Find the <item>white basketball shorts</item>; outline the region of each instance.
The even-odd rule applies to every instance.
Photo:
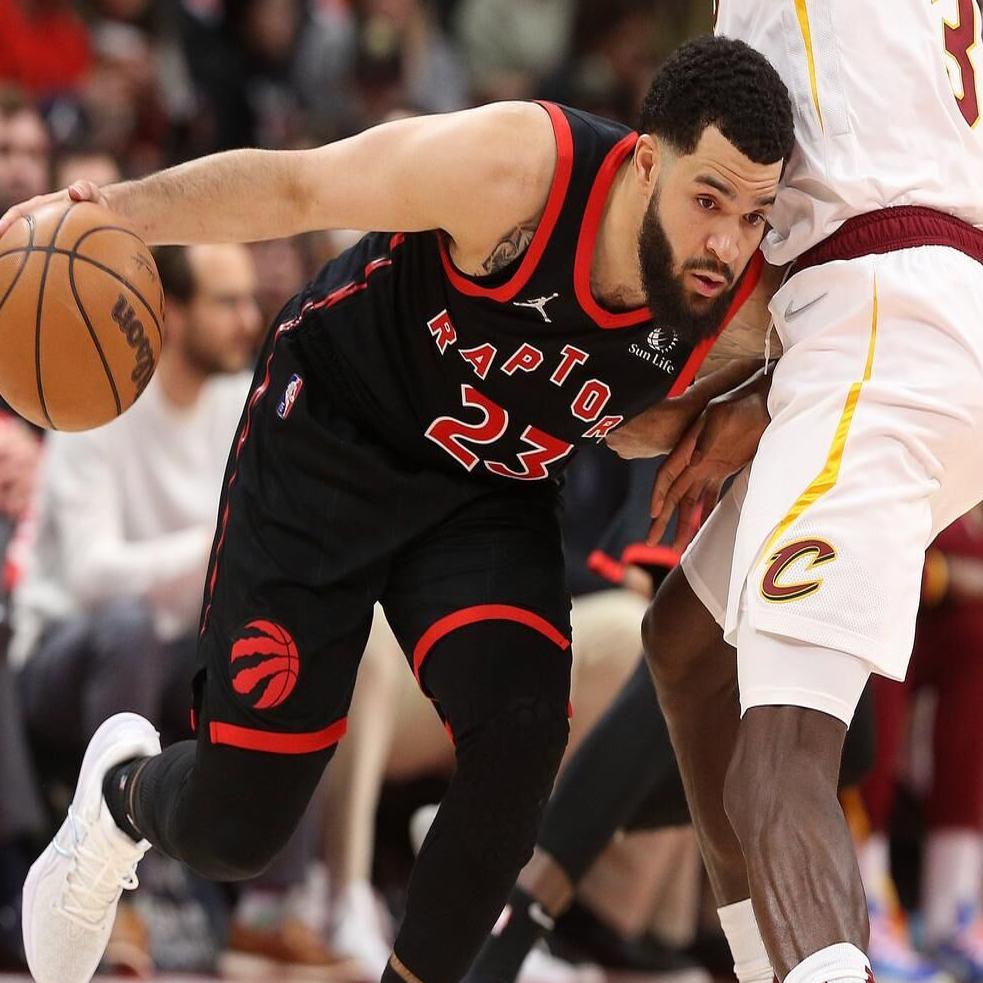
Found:
[[[910,657],[925,549],[939,532],[983,497],[983,265],[953,247],[923,246],[810,267],[794,275],[773,298],[770,308],[785,351],[775,370],[769,398],[770,421],[750,470],[738,477],[682,559],[682,568],[692,588],[737,647],[742,712],[751,706],[789,704],[819,709],[849,722],[870,671],[902,680]]]

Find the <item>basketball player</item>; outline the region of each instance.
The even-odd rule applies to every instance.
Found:
[[[793,95],[797,141],[773,212],[764,252],[776,264],[792,262],[790,275],[770,306],[784,348],[764,408],[760,388],[742,401],[763,435],[752,467],[737,479],[651,607],[644,632],[656,681],[740,980],[821,983],[867,979],[867,916],[862,884],[835,788],[843,736],[870,673],[902,679],[910,653],[925,549],[939,531],[983,497],[983,52],[979,0],[835,3],[818,0],[719,0],[717,32],[743,39],[773,60]],[[655,536],[675,501],[688,513],[748,456],[713,408],[683,440],[654,496]]]
[[[457,770],[412,876],[406,915],[383,979],[408,983],[453,983],[465,973],[530,851],[568,730],[569,608],[557,522],[559,473],[579,442],[596,440],[663,397],[684,391],[725,315],[753,286],[758,248],[793,134],[788,92],[766,60],[741,42],[706,39],[681,48],[658,75],[645,101],[641,133],[553,104],[501,104],[455,115],[397,121],[321,149],[296,152],[232,151],[101,191],[88,184],[17,207],[0,221],[0,236],[14,219],[47,201],[89,198],[107,204],[151,243],[261,239],[325,227],[377,229],[325,268],[288,303],[271,329],[231,453],[203,605],[194,704],[198,740],[160,749],[151,725],[133,714],[113,718],[92,738],[69,817],[25,884],[25,943],[37,983],[86,983],[98,963],[121,890],[135,884],[134,866],[151,843],[211,878],[236,879],[258,873],[287,840],[342,733],[359,657],[377,599],[456,744]],[[689,390],[699,408],[736,378],[724,368]]]

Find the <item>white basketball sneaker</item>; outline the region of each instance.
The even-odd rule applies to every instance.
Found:
[[[116,826],[102,795],[103,778],[110,768],[132,758],[160,754],[159,736],[149,721],[135,714],[125,713],[108,718],[95,733],[85,753],[75,794],[66,819],[59,832],[30,869],[23,890],[23,936],[29,967],[36,983],[88,983],[98,967],[108,941],[122,890],[137,887],[136,865],[149,848],[147,840],[136,843]]]

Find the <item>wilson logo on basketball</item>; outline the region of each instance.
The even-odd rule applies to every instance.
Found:
[[[143,324],[137,317],[133,308],[124,295],[120,294],[111,311],[111,315],[125,337],[129,346],[136,351],[136,364],[131,374],[131,379],[137,386],[138,396],[147,384],[153,373],[155,365],[153,352]]]
[[[249,623],[241,630],[231,649],[232,677],[233,688],[237,694],[247,697],[253,708],[260,710],[271,709],[283,703],[293,691],[299,674],[299,654],[293,638],[283,627],[265,620],[257,620]]]
[[[836,550],[830,543],[819,539],[807,539],[791,543],[774,552],[769,558],[769,566],[763,577],[761,585],[761,594],[768,601],[781,602],[799,599],[814,593],[822,586],[822,578],[791,583],[779,583],[779,578],[793,563],[805,557],[809,557],[803,568],[803,574],[818,566],[829,562],[836,558]]]

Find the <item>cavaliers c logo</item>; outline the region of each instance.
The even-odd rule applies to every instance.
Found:
[[[769,558],[769,565],[762,579],[761,594],[767,601],[778,602],[789,601],[809,596],[818,590],[823,582],[821,578],[802,582],[787,584],[779,583],[779,578],[786,568],[802,557],[813,555],[804,568],[807,571],[836,558],[835,548],[827,542],[819,539],[807,539],[794,542],[775,551]]]

